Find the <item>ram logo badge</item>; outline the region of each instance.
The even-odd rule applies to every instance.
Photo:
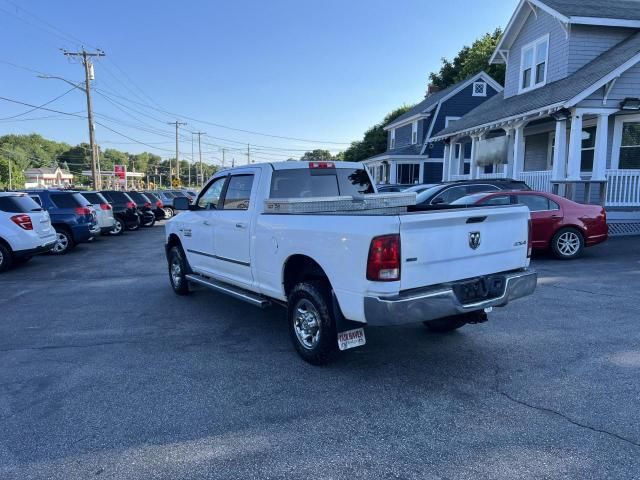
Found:
[[[480,232],[470,232],[469,235],[469,245],[471,249],[475,250],[480,246],[481,242],[481,236]]]

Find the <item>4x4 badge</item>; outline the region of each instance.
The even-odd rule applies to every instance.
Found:
[[[481,242],[481,236],[480,232],[470,232],[469,235],[469,247],[475,250],[480,246]]]

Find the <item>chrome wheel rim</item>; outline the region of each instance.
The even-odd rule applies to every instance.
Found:
[[[64,251],[68,248],[69,242],[69,241],[66,235],[62,233],[58,232],[57,235],[57,240],[53,248],[53,252],[60,253]]]
[[[560,253],[565,256],[573,256],[579,251],[580,247],[580,239],[575,232],[565,232],[558,238],[557,242],[557,246]]]
[[[294,328],[299,343],[306,349],[310,350],[316,347],[319,342],[321,333],[320,330],[320,314],[312,303],[306,299],[301,299],[296,305],[295,309]]]
[[[111,231],[112,234],[119,234],[122,230],[122,223],[118,220],[116,220],[115,224]]]
[[[170,269],[170,274],[173,285],[176,287],[180,286],[182,279],[182,270],[180,260],[178,257],[174,257],[171,262]]]
[[[166,218],[170,218],[172,217],[172,213],[170,209],[166,208],[164,210],[165,216]]]

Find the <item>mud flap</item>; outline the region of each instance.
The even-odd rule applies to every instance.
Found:
[[[332,290],[332,301],[333,317],[335,320],[338,346],[341,351],[362,346],[366,344],[366,340],[364,328],[364,323],[347,320],[343,315],[334,292]]]

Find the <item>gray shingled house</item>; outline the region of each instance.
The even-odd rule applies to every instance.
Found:
[[[449,126],[432,134],[428,142],[446,141],[444,179],[479,178],[485,176],[484,167],[493,163],[495,170],[490,176],[505,176],[523,179],[537,189],[557,192],[578,200],[605,203],[610,216],[639,218],[640,202],[640,0],[522,0],[518,5],[492,58],[490,63],[506,63],[507,69],[504,91],[488,100]],[[468,175],[457,153],[462,145],[471,145],[471,168]]]
[[[377,183],[398,183],[407,184],[440,182],[443,174],[444,150],[444,142],[431,142],[427,141],[431,134],[444,128],[501,91],[502,87],[484,71],[467,79],[440,91],[433,91],[431,87],[425,98],[413,108],[384,127],[388,136],[387,151],[364,161]],[[467,160],[467,168],[469,168],[470,150],[466,148],[457,153]]]

